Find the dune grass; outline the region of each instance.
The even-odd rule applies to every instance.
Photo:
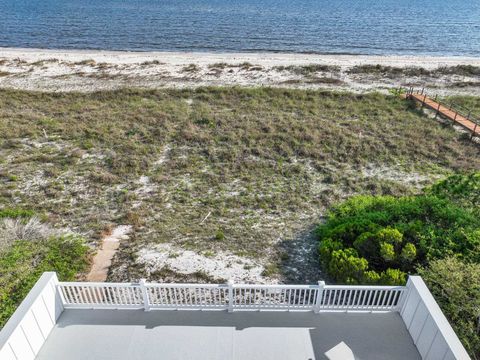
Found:
[[[451,75],[477,77],[480,76],[480,67],[471,65],[467,65],[445,66],[430,70],[420,67],[399,67],[365,64],[367,65],[357,65],[346,71],[351,74],[369,74],[388,77],[392,78],[404,76],[438,76]]]
[[[311,231],[329,205],[353,194],[413,194],[421,187],[453,172],[480,169],[480,149],[449,127],[427,118],[411,104],[395,97],[378,94],[364,95],[315,91],[260,88],[202,88],[194,90],[126,90],[85,94],[67,93],[41,93],[1,90],[0,96],[0,208],[15,205],[34,210],[55,226],[68,226],[81,233],[94,245],[103,230],[115,224],[132,224],[136,228],[129,242],[123,243],[110,274],[110,280],[134,279],[144,275],[144,268],[137,263],[137,251],[149,244],[164,243],[206,254],[224,251],[262,261],[271,274],[287,281],[309,281],[317,276],[315,254],[312,262],[307,261],[316,247]]]

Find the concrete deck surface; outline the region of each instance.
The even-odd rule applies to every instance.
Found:
[[[272,360],[285,359],[306,360],[311,359],[350,360],[394,360],[421,359],[405,326],[398,313],[328,313],[314,314],[310,312],[243,312],[230,313],[215,311],[156,311],[146,312],[139,310],[65,310],[37,356],[37,360],[114,360],[170,360],[174,359],[187,360]]]

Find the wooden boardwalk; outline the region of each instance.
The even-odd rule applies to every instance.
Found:
[[[411,99],[419,102],[423,105],[435,111],[437,115],[441,115],[446,118],[462,126],[471,132],[471,136],[480,136],[480,121],[474,119],[467,115],[461,113],[453,107],[442,104],[440,102],[430,98],[424,93],[409,91],[406,95],[406,99]]]

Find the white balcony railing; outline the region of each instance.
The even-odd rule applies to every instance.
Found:
[[[157,309],[225,309],[230,311],[241,310],[260,310],[264,309],[277,310],[332,311],[395,311],[399,309],[407,288],[400,286],[369,286],[325,285],[322,281],[317,285],[251,285],[230,283],[226,284],[169,284],[147,283],[143,281],[139,283],[90,283],[60,282],[58,286],[65,308],[126,308],[137,309],[142,308],[146,310]]]
[[[109,307],[122,308],[134,308],[136,309],[144,307],[144,301],[140,285],[125,283],[60,283],[57,287],[61,290],[60,294],[63,300],[64,306],[72,308],[74,307],[79,308],[84,307],[88,308],[95,307],[100,307],[105,308]]]
[[[55,273],[44,273],[4,327],[0,332],[0,359],[17,360],[34,360],[52,330],[55,326],[64,309],[100,308],[111,309],[186,309],[215,310],[220,309],[232,311],[245,310],[282,310],[328,312],[340,311],[373,312],[397,311],[421,356],[425,360],[449,359],[468,360],[469,356],[420,277],[410,276],[406,287],[398,286],[368,286],[326,285],[322,282],[315,286],[301,285],[237,285],[232,283],[219,285],[206,284],[162,284],[141,282],[137,283],[87,283],[59,282]]]

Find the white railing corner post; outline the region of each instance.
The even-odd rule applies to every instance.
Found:
[[[61,285],[57,277],[57,279],[54,279],[55,289],[56,287],[56,293],[58,296],[61,302],[62,306],[62,309],[66,304],[67,306],[67,301],[64,294],[62,285]]]
[[[409,278],[405,287],[404,291],[402,291],[402,292],[395,308],[395,311],[402,313],[405,305],[409,298],[411,294],[412,283],[411,282]]]
[[[144,305],[144,311],[150,311],[150,305],[148,293],[146,285],[146,279],[141,279],[139,283],[142,294]]]
[[[228,282],[228,311],[229,313],[233,312],[234,302],[234,282],[231,278]]]
[[[314,313],[319,313],[320,311],[323,295],[324,288],[325,286],[325,282],[323,281],[319,281],[318,284],[318,288],[317,295],[314,307]]]

